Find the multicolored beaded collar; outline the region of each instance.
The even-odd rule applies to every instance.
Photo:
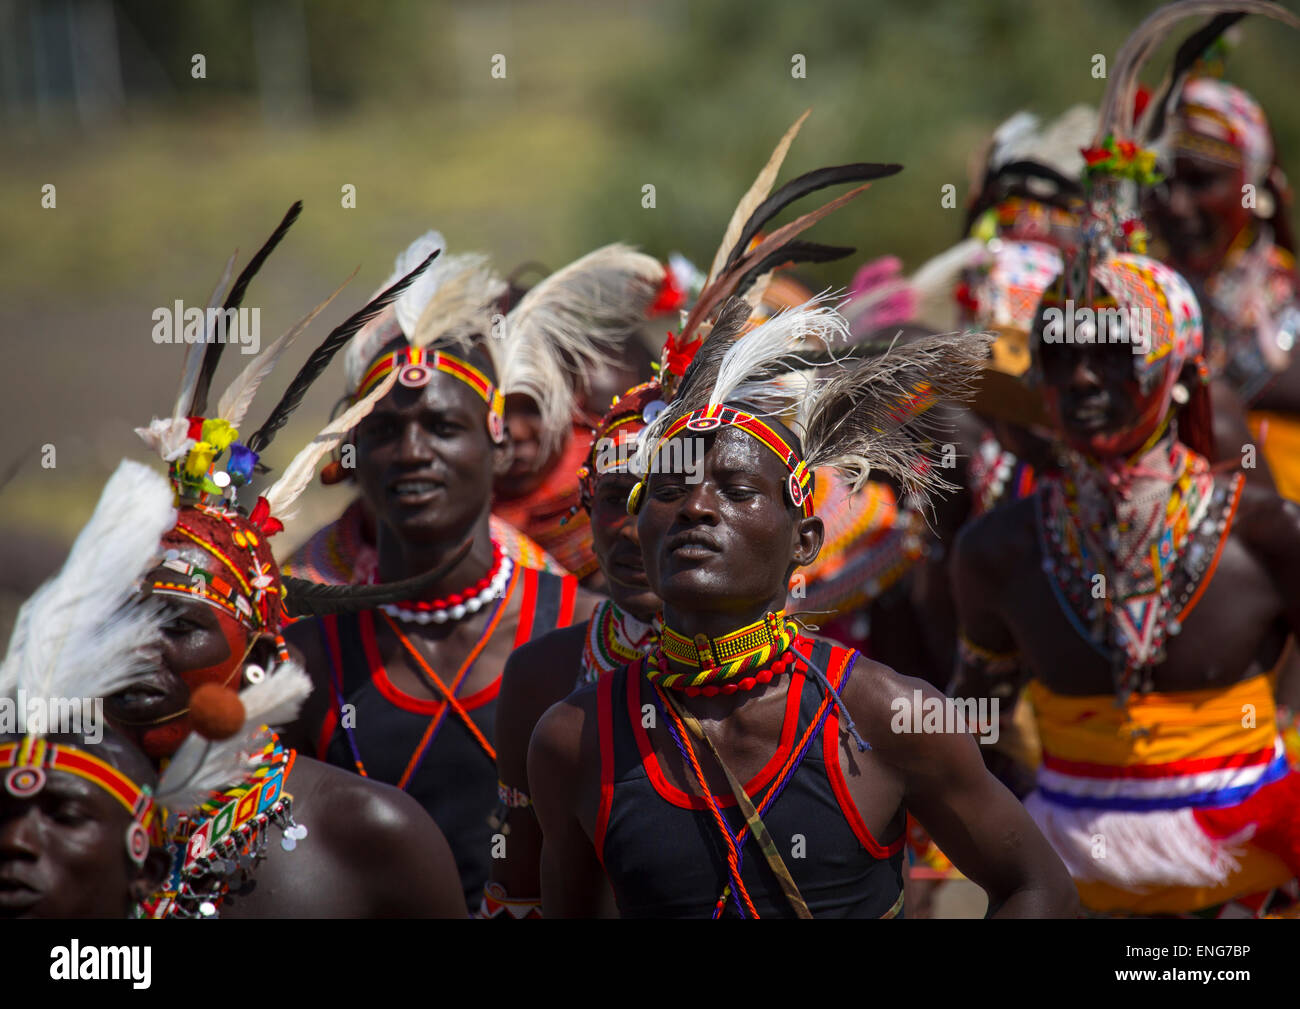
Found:
[[[779,675],[795,658],[789,649],[799,636],[799,626],[782,611],[769,612],[761,619],[716,639],[701,634],[689,639],[664,625],[657,650],[652,652],[646,665],[646,675],[651,682],[670,689],[681,690],[689,696],[727,694],[750,689]],[[688,672],[672,672],[668,664],[668,659],[688,668]]]
[[[292,796],[284,790],[297,753],[284,747],[275,734],[266,729],[266,744],[253,757],[257,763],[240,782],[222,791],[212,793],[199,809],[179,816],[165,839],[173,854],[172,873],[161,889],[136,907],[135,918],[214,918],[237,873],[245,879],[264,857],[271,823],[282,829],[281,847],[290,852],[307,833],[307,828],[295,823],[292,812]]]
[[[581,660],[582,670],[578,680],[578,686],[595,682],[606,673],[629,664],[652,650],[660,639],[659,618],[646,625],[621,609],[611,600],[603,600],[590,617]]]
[[[51,743],[42,737],[28,734],[21,741],[0,744],[0,769],[5,769],[4,788],[12,797],[27,800],[39,794],[46,784],[50,772],[67,773],[91,782],[117,800],[133,818],[124,837],[128,854],[136,866],[143,865],[152,846],[162,843],[161,824],[167,813],[155,805],[151,788],[139,785],[112,765],[84,750],[64,744]]]
[[[779,433],[756,416],[725,405],[716,405],[697,410],[674,421],[663,434],[650,456],[652,462],[668,442],[685,430],[700,433],[710,432],[726,426],[739,428],[752,436],[780,458],[790,472],[786,488],[792,503],[803,511],[806,518],[813,515],[812,473],[801,458]],[[645,483],[642,479],[629,494],[628,513],[637,514],[644,499]]]
[[[398,383],[409,388],[424,388],[436,372],[448,374],[469,386],[488,406],[488,430],[494,442],[501,443],[505,438],[503,394],[484,373],[464,360],[442,351],[407,346],[399,348],[378,358],[365,373],[353,398],[353,402],[359,402],[379,383],[395,370],[399,370]]]

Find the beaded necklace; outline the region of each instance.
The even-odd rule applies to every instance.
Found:
[[[647,676],[652,683],[671,689],[684,691],[688,696],[730,694],[766,683],[784,671],[796,658],[790,650],[798,635],[798,625],[781,610],[775,613],[769,611],[762,619],[719,638],[698,634],[692,640],[664,625],[657,649],[648,655]],[[668,659],[688,667],[688,672],[671,672]]]
[[[590,618],[582,656],[582,670],[578,682],[579,686],[596,682],[601,675],[629,664],[649,652],[659,640],[659,622],[658,617],[648,625],[622,610],[610,599],[600,603]]]
[[[463,591],[430,600],[410,600],[380,606],[385,613],[402,621],[423,624],[435,623],[439,624],[462,619],[477,612],[503,595],[513,573],[514,561],[505,555],[501,545],[493,539],[493,564],[484,576]]]
[[[1112,663],[1117,702],[1123,704],[1132,690],[1152,691],[1154,668],[1165,660],[1168,637],[1177,635],[1216,567],[1239,498],[1242,481],[1239,473],[1230,488],[1217,488],[1207,461],[1173,439],[1131,459],[1123,470],[1102,474],[1078,460],[1067,475],[1045,479],[1036,500],[1044,566],[1062,609],[1081,636]]]
[[[136,918],[215,918],[237,872],[241,883],[247,881],[265,856],[271,823],[282,829],[281,847],[290,852],[307,834],[307,828],[295,823],[292,812],[292,796],[284,790],[297,753],[283,746],[276,734],[265,728],[266,744],[252,759],[257,762],[240,783],[213,794],[195,811],[178,816],[168,829],[167,843],[173,858],[171,873],[161,890],[140,903],[133,912]]]

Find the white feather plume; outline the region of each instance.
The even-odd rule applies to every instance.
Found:
[[[615,352],[645,317],[663,282],[665,269],[657,260],[620,243],[599,248],[547,277],[527,293],[506,318],[505,346],[501,348],[500,383],[503,393],[528,395],[538,406],[541,417],[541,443],[543,455],[561,445],[571,426],[578,378]]]
[[[138,579],[149,569],[163,535],[176,522],[172,491],[167,478],[142,464],[124,459],[109,480],[90,519],[77,538],[61,571],[39,589],[21,608],[0,673],[0,695],[11,695],[19,686],[35,697],[103,697],[119,689],[140,671],[138,651],[150,642],[162,622],[157,607],[132,604]]]
[[[393,388],[399,373],[395,370],[362,400],[351,407],[320,431],[310,443],[295,456],[279,479],[266,491],[265,496],[271,514],[282,520],[288,517],[287,510],[311,483],[315,475],[317,465],[324,456],[333,450],[354,427],[371,412],[377,402]]]
[[[457,342],[465,352],[474,344],[476,337],[483,338],[489,335],[492,314],[498,301],[507,290],[506,282],[493,271],[486,255],[474,253],[440,258],[432,266],[440,268],[440,283],[414,326],[406,331],[411,345],[423,348],[445,341]],[[496,365],[493,345],[498,341],[485,340],[483,344]]]
[[[211,792],[223,790],[240,781],[255,766],[252,756],[263,748],[267,737],[264,728],[282,725],[293,720],[312,689],[311,679],[297,663],[290,661],[272,667],[262,681],[241,691],[239,696],[244,708],[244,722],[241,730],[228,739],[213,743],[193,733],[183,742],[161,777],[156,795],[157,800],[168,809],[171,816],[192,810],[203,803]]]
[[[252,360],[231,383],[219,399],[216,417],[227,421],[233,427],[238,428],[252,403],[260,384],[271,373],[281,357],[292,343],[337,296],[356,274],[352,275],[311,311]]]

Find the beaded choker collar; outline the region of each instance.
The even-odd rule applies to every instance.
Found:
[[[504,552],[499,542],[493,539],[493,563],[487,574],[466,589],[443,598],[404,601],[394,604],[386,604],[380,607],[388,615],[403,621],[423,624],[434,623],[439,624],[462,619],[476,612],[503,595],[512,575],[514,563]]]
[[[727,406],[717,405],[698,410],[679,418],[670,425],[658,441],[650,457],[652,462],[665,445],[684,430],[700,433],[710,432],[725,426],[737,427],[749,434],[779,457],[790,471],[786,488],[792,502],[807,518],[813,515],[812,473],[797,453],[776,430],[754,415]],[[628,509],[631,514],[638,512],[644,496],[644,479],[635,486],[629,496]]]
[[[798,637],[798,625],[782,611],[768,613],[760,620],[721,637],[712,639],[702,634],[689,639],[664,625],[658,647],[651,655],[645,671],[651,682],[670,689],[681,690],[689,696],[727,694],[750,689],[782,673],[796,659],[790,648]],[[668,665],[669,659],[688,668],[688,672],[673,672]]]
[[[397,382],[411,388],[421,388],[428,384],[435,371],[447,374],[470,386],[488,405],[488,430],[495,443],[504,441],[504,397],[501,391],[482,371],[465,361],[442,351],[431,351],[416,347],[402,347],[378,358],[365,373],[353,398],[353,402],[359,402],[380,382],[396,369],[399,373]]]
[[[582,660],[582,672],[578,681],[579,685],[595,682],[605,673],[629,664],[649,652],[659,640],[660,626],[657,617],[648,625],[622,610],[610,600],[605,600],[598,605],[588,623],[588,632],[585,639]]]

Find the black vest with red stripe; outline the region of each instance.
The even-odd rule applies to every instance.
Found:
[[[602,787],[595,843],[623,917],[711,917],[728,881],[727,845],[702,796],[686,793],[666,781],[646,730],[644,705],[653,705],[655,719],[668,718],[652,685],[643,677],[639,661],[602,677],[597,686]],[[884,847],[873,838],[849,794],[839,757],[840,736],[838,713],[814,678],[796,670],[791,676],[778,748],[765,767],[744,784],[813,917],[884,917],[901,907],[903,834]],[[760,917],[791,917],[794,913],[754,838],[745,836],[742,845],[741,877]],[[847,682],[858,653],[821,641],[802,645],[840,691]],[[746,825],[733,794],[714,794],[734,833]],[[803,757],[776,790],[789,758],[802,749]],[[739,916],[736,904],[729,899],[723,916]],[[713,758],[692,740],[701,763]],[[764,812],[762,802],[773,790],[776,796]]]
[[[362,764],[368,777],[398,786],[433,723],[441,722],[403,788],[428,811],[444,833],[455,857],[469,909],[476,910],[490,870],[493,828],[487,823],[496,806],[498,773],[494,762],[460,718],[442,702],[407,694],[390,681],[375,640],[375,612],[368,611],[355,615],[321,618],[317,622],[331,666],[331,709],[322,728],[317,757],[354,772]],[[522,592],[519,622],[512,648],[572,622],[578,580],[521,567],[513,592]],[[489,685],[458,699],[483,736],[493,745],[496,700],[501,683],[500,670]],[[348,731],[341,722],[342,705],[352,706],[346,711]]]

